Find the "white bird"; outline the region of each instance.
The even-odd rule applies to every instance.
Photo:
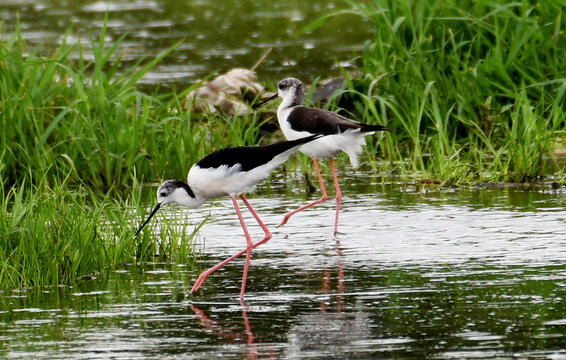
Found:
[[[323,133],[329,135],[311,142],[300,147],[299,151],[311,157],[314,164],[322,191],[322,198],[287,214],[279,225],[284,225],[292,215],[318,204],[325,202],[329,198],[319,168],[317,159],[324,158],[329,158],[336,190],[336,210],[334,235],[338,234],[338,223],[341,199],[341,192],[335,168],[334,159],[340,152],[345,152],[349,156],[352,166],[358,167],[358,155],[365,144],[365,137],[373,134],[377,131],[388,131],[387,127],[380,125],[373,125],[365,124],[349,119],[338,114],[327,110],[303,106],[306,88],[302,82],[295,78],[285,78],[278,83],[278,93],[255,106],[258,106],[278,96],[284,99],[277,110],[277,117],[281,129],[287,139],[292,140]]]
[[[266,178],[277,167],[285,162],[300,146],[323,136],[321,133],[312,136],[290,141],[283,141],[264,146],[255,146],[227,148],[211,153],[193,165],[188,174],[187,183],[181,180],[168,180],[159,186],[157,193],[158,203],[145,221],[136,232],[136,237],[159,209],[170,203],[175,203],[190,208],[197,208],[211,198],[226,196],[230,196],[234,205],[247,241],[247,247],[241,251],[200,274],[190,292],[192,294],[199,288],[208,276],[229,262],[242,255],[247,253],[240,295],[243,299],[252,250],[270,239],[272,235],[248,202],[244,194],[252,190],[258,182]],[[236,196],[239,196],[263,230],[265,235],[261,241],[254,243],[249,234],[238,206]]]

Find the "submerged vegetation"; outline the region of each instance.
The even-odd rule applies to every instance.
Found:
[[[218,116],[199,116],[183,110],[182,99],[191,88],[181,93],[145,94],[136,89],[136,82],[179,44],[155,58],[123,70],[117,50],[121,39],[108,45],[103,28],[98,39],[92,41],[93,60],[85,61],[83,44],[70,45],[65,42],[48,57],[27,45],[18,31],[0,42],[0,242],[0,288],[68,284],[116,268],[121,264],[154,259],[185,262],[192,257],[191,236],[170,227],[156,244],[148,233],[138,239],[132,237],[145,202],[139,184],[167,178],[184,178],[190,164],[211,151],[229,145],[256,144],[263,141],[259,114],[234,121]],[[547,1],[542,3],[490,1],[437,1],[429,2],[397,1],[349,2],[351,9],[317,19],[303,31],[312,31],[337,15],[362,17],[375,27],[375,37],[360,57],[361,76],[343,72],[348,82],[347,91],[328,106],[339,105],[363,122],[385,124],[395,131],[369,139],[363,161],[384,176],[395,174],[409,180],[419,177],[447,184],[470,184],[487,181],[534,182],[561,171],[554,157],[555,148],[564,138],[566,91],[566,43],[563,32],[566,22],[561,1]],[[306,167],[309,162],[299,157],[286,165]],[[167,236],[182,240],[168,243]]]

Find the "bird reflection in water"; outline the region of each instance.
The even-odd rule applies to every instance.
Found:
[[[247,343],[246,352],[246,358],[250,360],[260,359],[255,341],[255,338],[251,327],[248,313],[248,309],[244,301],[242,299],[240,302],[242,310],[242,316],[244,321],[245,331],[243,334],[240,330],[236,330],[234,326],[230,327],[222,325],[208,317],[204,311],[200,309],[195,305],[191,303],[191,308],[200,320],[201,325],[211,332],[213,335],[222,337],[227,339],[231,339],[239,342],[243,340]],[[276,355],[272,349],[268,349],[267,354],[263,353],[262,354],[261,358],[275,359]]]
[[[338,256],[337,264],[338,266],[338,284],[336,302],[336,312],[341,313],[344,306],[343,294],[345,290],[344,278],[343,261],[343,255],[340,242],[339,240],[336,240],[336,244],[335,249]],[[326,269],[324,273],[322,289],[322,293],[330,293],[331,289],[331,273],[330,269]],[[323,299],[320,303],[320,307],[321,313],[326,313],[328,306],[328,302]]]
[[[320,300],[319,313],[304,313],[297,318],[298,323],[289,330],[289,347],[286,351],[288,355],[296,355],[304,352],[306,348],[323,353],[318,347],[323,346],[331,349],[330,343],[335,341],[330,340],[322,345],[320,336],[335,336],[343,333],[334,331],[330,333],[321,329],[320,324],[324,328],[347,330],[346,333],[356,330],[353,334],[366,333],[367,329],[360,330],[353,326],[351,314],[342,314],[344,307],[344,293],[345,289],[343,263],[343,254],[340,241],[336,240],[335,250],[337,255],[337,269],[328,268],[323,272],[321,294],[326,295],[332,295],[332,273],[337,274],[336,302],[335,312],[329,308],[329,299]],[[189,305],[199,319],[201,325],[213,335],[238,343],[244,341],[247,345],[245,351],[247,359],[255,359],[264,358],[273,359],[279,356],[273,348],[264,347],[258,349],[248,313],[248,307],[242,299],[240,302],[245,331],[236,325],[223,325],[219,321],[211,319],[206,313],[194,304]],[[352,335],[341,334],[347,338]],[[366,323],[365,319],[361,323]]]

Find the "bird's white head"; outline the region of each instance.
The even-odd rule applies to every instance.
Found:
[[[174,203],[190,208],[194,208],[199,206],[203,203],[197,200],[192,190],[188,184],[181,180],[167,180],[158,187],[157,194],[158,203],[162,206],[170,203]]]
[[[277,86],[278,90],[278,95],[284,100],[281,106],[286,107],[294,106],[303,104],[304,99],[306,91],[306,86],[299,80],[295,78],[286,78],[280,81],[279,81]]]
[[[157,194],[158,203],[145,221],[140,227],[134,236],[137,236],[159,209],[164,206],[170,203],[175,203],[186,207],[193,208],[200,206],[203,201],[197,200],[192,190],[188,184],[181,180],[167,180],[158,187]]]

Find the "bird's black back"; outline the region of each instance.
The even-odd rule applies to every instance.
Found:
[[[306,143],[323,136],[322,133],[290,141],[283,141],[263,146],[228,147],[214,152],[208,155],[195,164],[201,168],[218,168],[224,165],[231,167],[237,164],[241,165],[243,171],[248,171],[265,164],[272,160],[276,156],[292,148]]]

